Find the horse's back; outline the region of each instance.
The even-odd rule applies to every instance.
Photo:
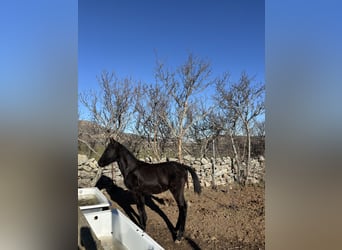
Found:
[[[139,173],[140,171],[142,175],[146,175],[147,177],[156,178],[168,179],[177,177],[178,178],[182,177],[183,176],[187,173],[186,169],[180,164],[177,162],[165,162],[153,164],[146,163],[142,162],[139,168]]]
[[[181,185],[186,181],[187,176],[187,172],[185,168],[180,164],[176,162],[168,162],[152,164],[147,163],[143,162],[140,162],[138,167],[131,178],[136,179],[135,184],[139,184],[134,188],[139,188],[143,189],[148,192],[156,194],[163,192],[173,187]]]
[[[155,168],[157,172],[161,175],[167,175],[169,179],[170,178],[174,177],[181,178],[181,177],[186,175],[187,173],[187,171],[180,163],[173,161],[169,162],[165,162],[153,164],[149,164],[149,165],[151,168]]]

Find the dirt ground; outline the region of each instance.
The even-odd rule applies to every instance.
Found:
[[[264,187],[260,186],[250,186],[242,187],[236,186],[212,188],[202,188],[202,194],[198,195],[194,193],[191,187],[185,191],[185,196],[188,203],[188,213],[184,238],[181,243],[175,244],[172,230],[178,218],[178,208],[169,191],[155,196],[158,198],[147,199],[146,203],[147,223],[146,232],[162,246],[166,249],[175,249],[179,250],[192,249],[265,249],[265,216]],[[136,207],[133,196],[121,185],[115,185],[108,179],[103,178],[99,181],[98,186],[111,201],[113,208],[118,208],[122,211],[132,220],[137,223]]]

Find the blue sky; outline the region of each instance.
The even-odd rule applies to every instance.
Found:
[[[243,70],[254,76],[257,81],[264,82],[265,24],[264,1],[257,0],[221,1],[208,1],[155,0],[143,1],[138,0],[118,1],[107,1],[79,0],[78,47],[79,93],[98,87],[96,78],[103,70],[114,71],[120,78],[130,76],[134,79],[153,83],[156,55],[173,69],[185,62],[187,56],[190,52],[199,57],[208,60],[211,64],[214,76],[220,75],[224,72],[230,72],[232,80],[237,80]]]

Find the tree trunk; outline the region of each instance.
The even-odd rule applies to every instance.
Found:
[[[213,151],[212,166],[212,187],[215,188],[216,188],[215,177],[215,164],[216,160],[215,153],[215,143],[213,142],[215,142],[213,139],[212,143]]]
[[[246,130],[247,136],[247,142],[248,146],[247,157],[246,172],[246,181],[249,174],[250,165],[251,151],[251,138],[249,129],[248,126]]]
[[[154,155],[159,162],[160,158],[158,147],[157,131],[156,127],[154,130],[153,146]]]
[[[235,142],[233,137],[234,136],[230,134],[231,141],[234,154],[234,157],[236,161],[237,167],[237,180],[239,184],[241,184],[240,163],[239,156],[237,152]]]
[[[182,163],[183,162],[182,159],[182,138],[180,137],[178,137],[178,154],[179,162]]]

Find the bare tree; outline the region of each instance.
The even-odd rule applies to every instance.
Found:
[[[193,123],[189,130],[189,136],[192,141],[193,141],[194,145],[195,147],[195,145],[199,146],[199,156],[200,158],[205,157],[207,153],[209,150],[209,141],[211,140],[212,136],[212,132],[210,129],[210,122],[208,117],[207,116],[200,120],[199,120]]]
[[[258,121],[260,120],[256,120],[254,121],[253,134],[260,137],[265,138],[265,120]]]
[[[221,125],[223,132],[228,136],[231,143],[233,154],[232,165],[232,169],[238,177],[237,181],[241,184],[241,174],[240,170],[241,166],[240,155],[239,150],[236,144],[235,138],[239,130],[239,118],[235,110],[231,108],[230,99],[230,94],[228,90],[226,90],[227,83],[229,78],[229,74],[225,73],[222,78],[218,78],[216,81],[216,88],[217,94],[213,97],[219,109],[216,114],[218,120]]]
[[[251,131],[255,121],[255,118],[264,113],[265,109],[264,99],[265,91],[265,85],[261,83],[253,83],[253,78],[250,78],[247,74],[243,73],[238,83],[232,85],[232,106],[238,115],[242,122],[244,130],[245,130],[247,139],[247,166],[249,166],[251,155]]]
[[[159,161],[167,141],[170,137],[170,129],[163,119],[160,119],[160,115],[161,116],[165,117],[168,112],[169,106],[169,99],[163,88],[159,83],[154,85],[151,84],[147,85],[140,85],[140,90],[137,96],[136,109],[137,113],[136,124],[135,128],[138,134],[144,136],[152,149],[153,154]]]
[[[197,105],[199,100],[196,100],[196,96],[207,88],[212,83],[209,79],[211,73],[210,64],[207,62],[195,57],[190,53],[185,63],[179,67],[176,71],[171,71],[166,69],[165,65],[159,62],[157,64],[156,77],[157,81],[163,83],[167,91],[167,93],[171,98],[170,105],[170,112],[160,116],[168,125],[171,131],[172,135],[177,141],[177,147],[178,157],[181,163],[182,161],[182,155],[183,141],[186,134],[191,126],[206,114],[200,114]]]
[[[212,107],[207,109],[204,109],[202,114],[207,114],[203,115],[203,119],[201,119],[193,123],[194,124],[190,127],[189,134],[190,138],[200,147],[200,153],[199,157],[201,158],[206,156],[207,152],[210,150],[209,145],[212,141],[219,137],[224,128],[224,123],[219,115],[214,111]]]
[[[94,91],[80,94],[80,101],[89,112],[97,133],[93,134],[100,134],[100,138],[116,137],[120,136],[124,132],[132,118],[132,114],[134,109],[134,105],[132,102],[135,91],[133,80],[129,78],[119,79],[114,73],[110,73],[104,70],[101,75],[97,78],[100,91],[96,92]]]
[[[253,78],[249,77],[246,73],[242,73],[238,82],[230,84],[226,81],[230,78],[226,75],[222,80],[217,82],[216,88],[218,93],[218,100],[221,107],[231,119],[230,124],[231,131],[236,131],[237,126],[241,122],[241,127],[247,138],[247,171],[246,176],[248,175],[251,153],[251,131],[257,117],[263,114],[265,110],[264,100],[265,90],[265,85],[261,83],[255,83]]]

